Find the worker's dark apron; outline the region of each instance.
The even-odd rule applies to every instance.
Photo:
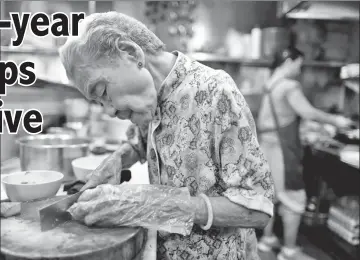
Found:
[[[284,169],[285,189],[290,190],[299,190],[304,189],[303,172],[302,160],[303,156],[303,152],[299,133],[300,121],[300,117],[297,117],[293,122],[286,126],[280,126],[278,117],[276,113],[274,102],[272,95],[272,91],[279,85],[273,85],[269,88],[264,88],[263,99],[265,96],[269,96],[270,105],[275,124],[275,129],[260,129],[259,134],[276,131],[281,147],[283,155],[284,162]]]

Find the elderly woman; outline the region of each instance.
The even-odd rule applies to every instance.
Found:
[[[264,228],[273,214],[273,182],[269,168],[257,141],[254,121],[248,106],[231,77],[223,71],[212,69],[192,60],[180,52],[166,52],[162,41],[137,20],[116,12],[90,14],[81,24],[80,36],[69,39],[60,51],[62,61],[69,77],[83,94],[90,100],[96,101],[105,106],[109,114],[120,119],[130,119],[136,126],[129,131],[129,141],[111,156],[91,175],[78,202],[69,210],[74,218],[88,224],[108,227],[119,226],[139,226],[158,229],[157,259],[184,259],[219,260],[258,259],[254,228]],[[138,161],[148,161],[150,185],[118,184],[120,169],[129,167]]]

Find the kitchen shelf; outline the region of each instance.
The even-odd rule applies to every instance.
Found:
[[[36,75],[36,80],[32,86],[30,87],[42,88],[45,86],[51,85],[55,86],[66,87],[75,88],[75,86],[71,83],[68,81],[62,81],[55,79],[43,74],[39,74],[41,75]],[[26,86],[22,86],[18,84],[14,85],[21,88],[27,88]],[[6,74],[8,78],[10,74],[10,73],[7,72]]]
[[[249,59],[233,58],[223,55],[204,53],[189,53],[188,56],[200,62],[205,62],[226,63],[239,64],[244,66],[263,67],[270,67],[272,62],[267,59],[257,59],[253,60]],[[344,62],[332,61],[304,61],[304,66],[311,67],[335,68],[340,68],[348,64]]]
[[[279,8],[280,17],[298,20],[298,19],[315,20],[335,21],[339,21],[358,22],[359,18],[358,12],[359,6],[355,3],[344,1],[333,1],[335,2],[327,1],[281,1]]]
[[[310,66],[317,67],[322,67],[327,68],[325,67],[332,68],[340,68],[347,64],[346,62],[332,61],[304,61],[304,66],[312,67]]]
[[[355,81],[359,82],[360,78],[360,76],[358,76],[354,77],[342,78],[342,80],[347,81]]]
[[[1,53],[14,54],[32,54],[50,56],[59,56],[58,49],[37,49],[25,47],[21,47],[17,48],[6,46],[0,46]]]
[[[255,67],[270,67],[272,62],[268,59],[250,59],[234,58],[223,55],[204,53],[189,53],[188,56],[200,62],[205,62],[228,63],[239,64],[244,66]],[[6,46],[1,46],[1,53],[18,54],[33,54],[51,56],[58,56],[58,50],[56,49],[48,50],[44,49],[40,50],[41,49],[25,48],[13,48]],[[348,64],[344,62],[330,61],[305,61],[303,66],[314,67],[320,67],[339,68]]]
[[[271,61],[270,60],[262,59],[257,59],[253,60],[249,59],[243,59],[228,57],[223,55],[204,53],[188,53],[190,54],[186,54],[191,58],[194,59],[200,62],[206,62],[227,63],[232,63],[246,65],[248,66],[252,66],[267,67],[271,65]]]
[[[37,83],[40,86],[51,84],[59,86],[66,87],[75,88],[71,83],[67,81],[67,82],[57,80],[49,77],[45,75],[37,75],[36,85]]]

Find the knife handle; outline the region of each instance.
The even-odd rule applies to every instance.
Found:
[[[126,182],[130,181],[132,176],[131,175],[131,171],[129,169],[125,169],[121,171],[121,177],[120,184],[124,182]]]

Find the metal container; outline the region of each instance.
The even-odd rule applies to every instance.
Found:
[[[64,177],[63,181],[69,181],[75,179],[71,163],[74,159],[86,156],[89,154],[89,146],[91,141],[88,139],[75,137],[71,135],[65,135],[56,134],[52,135],[40,135],[23,137],[17,140],[20,148],[20,158],[21,170],[25,171],[30,170],[48,170],[57,171],[63,173]]]

